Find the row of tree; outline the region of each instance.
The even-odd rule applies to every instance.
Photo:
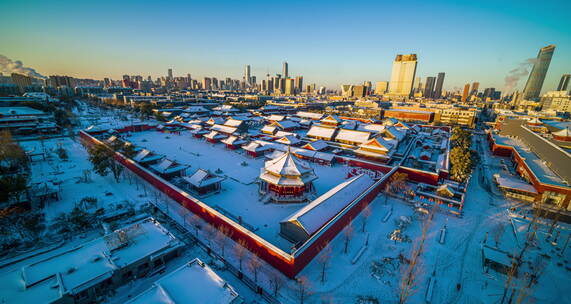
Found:
[[[459,182],[466,182],[472,171],[473,163],[473,157],[471,149],[471,133],[459,127],[453,127],[450,139],[452,146],[450,153],[450,178]]]

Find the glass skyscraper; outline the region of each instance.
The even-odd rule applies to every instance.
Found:
[[[555,45],[550,45],[540,49],[538,55],[524,89],[522,98],[525,100],[538,100],[546,75],[548,69],[555,49]]]

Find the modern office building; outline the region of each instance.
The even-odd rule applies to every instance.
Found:
[[[295,79],[295,84],[296,90],[299,94],[299,92],[303,91],[303,76],[297,76]]]
[[[543,95],[541,99],[542,110],[548,110],[567,113],[571,112],[571,95],[566,91],[550,91]]]
[[[251,67],[250,65],[246,65],[244,71],[244,81],[248,84],[250,84],[251,80]]]
[[[470,84],[468,83],[464,86],[462,95],[461,100],[461,102],[466,102],[469,95],[470,89]]]
[[[389,83],[386,81],[379,81],[381,82],[376,82],[376,86],[375,91],[374,91],[376,95],[382,95],[386,93],[388,88]]]
[[[569,83],[571,79],[571,74],[565,74],[563,75],[562,75],[561,79],[557,88],[557,91],[569,91]]]
[[[24,92],[26,87],[32,85],[32,78],[25,75],[20,74],[16,73],[12,73],[11,76],[12,82],[17,85],[21,93],[22,92],[23,93]]]
[[[169,68],[168,71],[168,79],[171,80],[173,79],[173,72],[172,68]]]
[[[541,90],[553,55],[555,49],[555,45],[550,45],[540,49],[536,60],[533,66],[532,70],[524,88],[522,99],[526,100],[538,100],[540,95]]]
[[[287,79],[288,78],[289,78],[288,64],[287,62],[283,62],[283,69],[282,73],[283,77]]]
[[[416,71],[417,63],[417,54],[410,54],[404,55],[398,54],[393,64],[392,71],[389,89],[389,95],[394,96],[405,97],[409,97],[412,92]]]
[[[434,90],[436,79],[436,77],[427,77],[424,88],[424,91],[423,96],[426,98],[433,98],[434,96]]]
[[[473,82],[471,92],[470,90],[470,95],[476,95],[478,94],[479,86],[479,82]]]
[[[443,83],[444,82],[445,74],[444,72],[439,72],[441,73],[438,73],[435,87],[434,91],[433,98],[437,99],[442,97]]]

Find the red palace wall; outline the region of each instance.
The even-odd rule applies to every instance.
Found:
[[[379,194],[390,177],[390,174],[385,176],[371,187],[366,194],[356,200],[354,204],[340,213],[337,218],[332,219],[324,228],[315,235],[316,240],[311,239],[307,241],[308,246],[304,245],[297,251],[293,253],[295,259],[294,270],[297,273],[303,269],[322,249],[325,246],[339,234],[343,229],[346,226]]]
[[[516,150],[513,147],[509,146],[496,145],[496,144],[491,133],[487,133],[491,151],[495,155],[507,157],[512,157],[513,161],[517,164],[517,172],[522,175],[526,175],[531,183],[536,189],[540,194],[547,191],[566,194],[568,196],[563,203],[563,205],[566,209],[571,199],[571,191],[564,188],[541,183],[534,174],[533,172],[527,165]],[[538,199],[541,196],[537,196]]]
[[[384,110],[383,113],[383,118],[393,118],[405,120],[423,121],[429,123],[433,121],[434,119],[434,113],[428,113],[408,112],[400,111]]]
[[[220,215],[212,209],[141,166],[135,162],[116,152],[115,159],[123,165],[175,201],[182,205],[187,209],[215,227],[227,227],[231,233],[231,238],[237,242],[241,241],[245,242],[247,248],[271,265],[292,279],[311,261],[324,245],[334,238],[359,212],[371,202],[383,188],[385,182],[395,170],[386,175],[355,201],[344,211],[323,228],[321,233],[310,239],[311,244],[295,252],[295,257],[280,250],[233,221]],[[364,166],[369,169],[378,170],[388,173],[389,167],[357,161],[349,161],[351,165]],[[98,140],[82,130],[80,136],[84,145],[104,144]],[[117,131],[127,132],[136,130],[125,128]]]
[[[411,168],[405,167],[399,167],[397,171],[397,172],[407,174],[408,178],[409,179],[418,182],[433,185],[437,185],[440,177],[438,174],[424,171],[416,170]]]

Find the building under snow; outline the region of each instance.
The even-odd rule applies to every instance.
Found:
[[[38,258],[31,259],[29,263],[24,262],[24,266],[16,270],[0,274],[0,303],[93,303],[101,301],[100,297],[113,289],[130,281],[162,268],[167,261],[179,256],[184,244],[177,239],[167,230],[152,218],[147,218],[94,240],[54,253],[47,253]]]
[[[309,238],[362,194],[366,190],[374,184],[374,180],[366,174],[362,174],[351,178],[333,188],[280,222],[280,235],[289,240],[295,243],[305,242]]]
[[[260,186],[259,190],[261,194],[267,196],[268,199],[276,203],[297,203],[305,201],[309,199],[309,195],[314,192],[313,182],[317,177],[311,167],[306,162],[299,159],[288,149],[285,153],[272,160],[267,161],[260,175]]]
[[[237,304],[243,302],[236,291],[207,265],[197,258],[195,259],[187,263],[158,280],[154,283],[152,287],[136,296],[131,300],[127,302],[128,304],[159,303],[179,304],[186,303],[217,304]]]

